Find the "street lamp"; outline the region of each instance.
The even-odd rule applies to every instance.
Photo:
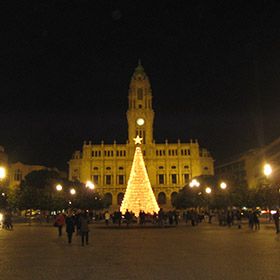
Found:
[[[57,192],[58,191],[62,191],[63,188],[62,185],[58,184],[56,187]]]
[[[0,169],[0,180],[3,180],[6,176],[6,168],[1,166]]]
[[[92,184],[94,183],[88,180],[86,183],[86,188],[90,188],[88,189],[94,190],[95,186],[96,185]]]
[[[189,183],[189,185],[191,188],[195,187],[199,187],[200,185],[199,181],[195,179],[191,179],[193,180]]]
[[[75,195],[76,193],[76,191],[73,187],[71,190],[70,188],[70,193],[71,195]]]
[[[264,163],[263,172],[266,177],[269,177],[272,173],[272,168],[270,164],[266,163],[265,165]]]
[[[227,188],[227,184],[225,182],[221,182],[220,184],[220,188],[223,190],[225,190]]]
[[[208,195],[209,194],[212,192],[212,189],[209,187],[206,187],[205,191]]]

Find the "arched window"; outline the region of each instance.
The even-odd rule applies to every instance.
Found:
[[[122,201],[124,197],[124,193],[119,193],[117,196],[117,202],[120,207],[121,205]]]
[[[160,192],[158,195],[158,202],[161,206],[162,205],[166,204],[166,194],[164,192]]]
[[[111,167],[106,167],[106,170],[111,170]]]
[[[106,206],[108,206],[112,205],[112,194],[110,193],[106,193],[104,196],[104,201]]]

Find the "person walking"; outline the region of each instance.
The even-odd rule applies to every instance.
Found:
[[[65,218],[63,214],[61,213],[59,213],[56,217],[55,222],[55,226],[57,226],[58,230],[58,235],[59,237],[62,236],[62,228],[65,224]]]
[[[72,236],[75,230],[75,225],[74,218],[71,211],[69,211],[67,216],[65,220],[66,226],[66,230],[68,239],[68,243],[71,244],[72,242]]]
[[[273,219],[275,224],[276,234],[279,234],[280,231],[279,226],[279,221],[280,213],[278,208],[276,211],[277,212],[273,214]]]
[[[106,211],[104,217],[105,215],[105,223],[107,227],[109,225],[110,215],[109,211]]]
[[[85,240],[87,245],[88,245],[89,235],[89,219],[86,211],[84,211],[80,217],[80,224],[81,240],[82,246],[84,246]]]

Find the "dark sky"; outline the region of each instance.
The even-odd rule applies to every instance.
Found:
[[[1,67],[0,84],[1,101],[0,144],[4,146],[12,161],[18,160],[32,164],[42,164],[67,169],[67,162],[75,149],[80,149],[84,140],[91,140],[98,144],[102,139],[107,143],[112,143],[115,138],[119,144],[127,140],[127,125],[126,116],[128,88],[131,77],[139,57],[152,83],[155,115],[154,135],[157,142],[163,142],[166,138],[173,142],[179,138],[185,142],[197,137],[201,145],[209,149],[216,160],[220,160],[251,148],[267,143],[280,136],[280,5],[275,1],[115,1],[99,0],[77,1],[10,1],[2,8],[1,25],[0,63]]]

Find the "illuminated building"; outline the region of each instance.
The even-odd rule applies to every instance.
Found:
[[[255,188],[261,185],[267,184],[278,183],[280,178],[280,156],[279,152],[280,146],[280,137],[271,142],[271,143],[260,148],[251,149],[245,152],[227,159],[215,166],[215,174],[220,178],[227,180],[231,185],[235,187],[246,188]],[[273,171],[271,175],[267,179],[264,173],[264,168],[265,164],[271,165]]]
[[[121,204],[129,177],[135,150],[133,139],[138,135],[143,139],[142,150],[151,185],[157,199],[161,206],[165,208],[170,208],[173,200],[181,188],[188,183],[191,178],[202,175],[214,175],[213,160],[210,154],[206,149],[200,147],[197,140],[186,142],[169,143],[167,140],[163,143],[156,143],[154,139],[153,132],[154,118],[155,114],[152,105],[152,91],[149,79],[144,70],[143,66],[139,63],[132,76],[129,88],[127,117],[128,127],[128,139],[126,144],[118,144],[115,142],[112,144],[85,142],[81,151],[75,151],[69,162],[69,179],[80,181],[84,183],[88,180],[93,181],[96,186],[96,190],[107,197],[112,203],[113,208],[117,208]]]

